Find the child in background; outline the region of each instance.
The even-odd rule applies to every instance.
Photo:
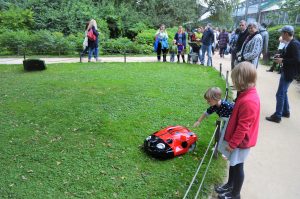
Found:
[[[226,121],[229,118],[232,112],[234,104],[232,103],[221,99],[222,92],[220,88],[216,87],[211,87],[213,88],[209,88],[204,95],[204,97],[207,101],[210,106],[206,111],[206,112],[202,114],[200,118],[194,123],[193,127],[197,127],[202,121],[204,119],[210,115],[211,114],[215,112],[221,117],[225,119]]]
[[[175,60],[175,56],[177,53],[177,49],[176,40],[173,40],[173,44],[171,46],[169,50],[170,54],[170,62],[174,62]]]
[[[246,62],[240,62],[232,71],[231,75],[233,84],[239,93],[226,129],[224,139],[224,143],[227,143],[225,148],[230,154],[230,158],[228,158],[230,163],[228,183],[214,188],[218,195],[218,199],[240,199],[240,193],[244,179],[244,172],[243,165],[249,153],[251,147],[255,147],[257,140],[259,123],[260,107],[260,100],[255,87],[257,76],[256,69],[253,64]]]

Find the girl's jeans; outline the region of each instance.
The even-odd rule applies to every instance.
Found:
[[[90,61],[92,57],[93,53],[96,60],[98,60],[98,47],[94,48],[89,48],[89,52],[88,59]]]

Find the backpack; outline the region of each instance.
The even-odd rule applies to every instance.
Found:
[[[90,29],[87,34],[87,36],[89,40],[94,41],[96,40],[96,35],[94,35],[93,30],[94,29]]]

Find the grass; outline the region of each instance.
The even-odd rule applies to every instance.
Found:
[[[212,116],[197,128],[191,128],[197,118],[204,112],[208,105],[203,98],[203,94],[209,86],[219,86],[224,89],[225,83],[212,68],[197,65],[162,63],[81,63],[76,64],[49,64],[47,70],[39,72],[24,72],[21,65],[0,65],[1,84],[0,109],[0,162],[1,166],[0,187],[0,198],[157,198],[182,198],[197,167],[214,129],[214,122],[217,117]],[[195,151],[167,161],[160,161],[147,156],[141,149],[144,140],[149,134],[169,125],[183,125],[188,127],[198,134],[199,140]],[[226,162],[220,158],[214,161],[205,182],[203,197],[210,193],[212,184],[222,181]],[[198,186],[194,186],[194,194]]]

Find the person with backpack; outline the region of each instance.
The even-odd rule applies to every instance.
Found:
[[[261,34],[263,41],[263,46],[262,51],[264,64],[267,64],[269,60],[268,41],[269,43],[269,34],[267,30],[267,25],[264,23],[262,23],[260,29],[259,28],[259,33]]]
[[[99,61],[99,57],[98,40],[99,32],[97,30],[97,24],[95,20],[93,19],[92,19],[89,24],[87,30],[88,45],[89,53],[88,58],[88,62],[91,62],[92,55],[94,54],[94,56],[96,61]]]

